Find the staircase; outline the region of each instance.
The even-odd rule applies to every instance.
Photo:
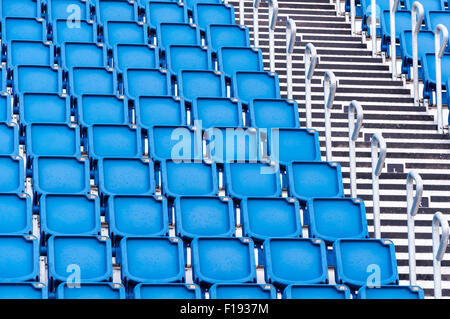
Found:
[[[332,132],[333,160],[341,162],[346,196],[350,196],[348,149],[348,120],[347,107],[351,100],[359,100],[364,111],[363,129],[356,144],[358,197],[364,199],[368,214],[369,230],[373,237],[371,162],[371,136],[376,132],[381,132],[386,141],[388,150],[385,167],[380,177],[381,237],[392,239],[396,246],[400,284],[409,284],[406,200],[406,175],[411,170],[417,170],[423,179],[424,187],[422,203],[415,220],[416,240],[417,284],[423,288],[427,297],[433,297],[433,280],[431,226],[433,214],[437,211],[450,215],[450,135],[442,135],[437,133],[432,110],[424,106],[414,107],[411,88],[403,79],[392,80],[389,63],[382,57],[373,57],[363,36],[352,36],[348,19],[344,16],[337,16],[335,4],[327,0],[278,0],[279,10],[279,19],[275,33],[275,65],[280,81],[282,95],[286,98],[286,44],[285,25],[287,15],[297,23],[297,39],[293,57],[293,82],[294,98],[299,102],[301,126],[305,127],[304,103],[305,99],[303,56],[306,44],[310,42],[315,45],[320,60],[312,79],[312,126],[319,132],[323,160],[325,156],[323,88],[322,81],[325,70],[333,71],[339,83],[331,116]],[[263,2],[259,10],[259,46],[263,51],[265,69],[269,69],[268,25],[267,2]],[[442,263],[443,297],[450,297],[450,257],[447,253]],[[244,0],[244,20],[253,38],[253,0]],[[227,1],[236,7],[236,21],[239,21],[239,1]]]

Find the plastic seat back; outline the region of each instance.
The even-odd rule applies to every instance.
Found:
[[[171,94],[171,85],[170,78],[169,74],[158,69],[127,69],[124,74],[124,91],[126,95],[135,99],[136,99],[142,96],[162,96]]]
[[[213,70],[212,64],[211,57],[209,50],[199,46],[170,46],[167,52],[167,63],[169,71],[174,74],[178,74],[179,71],[184,70]]]
[[[295,101],[267,99],[255,99],[250,101],[249,108],[251,126],[261,128],[296,128],[300,127],[299,118],[298,105]]]
[[[236,72],[233,78],[234,97],[241,99],[245,103],[249,103],[253,99],[280,99],[280,90],[278,78],[277,74],[272,74],[264,72]]]
[[[32,208],[31,197],[28,195],[20,193],[22,194],[0,194],[0,234],[23,234],[32,232]]]
[[[272,283],[277,286],[284,286],[294,284],[315,284],[326,283],[328,279],[328,270],[325,243],[319,239],[293,239],[273,238],[265,240],[263,248],[266,264],[266,283]]]
[[[14,85],[13,90],[17,93],[29,92],[38,93],[42,92],[53,93],[61,93],[61,85],[60,72],[50,67],[46,66],[41,66],[27,65],[25,66],[17,66],[14,70],[13,79],[14,77]]]
[[[78,24],[76,28],[74,28],[68,25],[67,20],[63,19],[59,19],[54,22],[53,27],[53,38],[55,43],[62,44],[65,42],[74,42],[97,43],[97,36],[96,32],[95,25],[88,22],[89,21],[83,20],[77,21]]]
[[[0,283],[0,298],[3,299],[48,299],[48,289],[46,285],[42,283],[38,282],[11,282],[9,283]]]
[[[105,42],[110,46],[113,47],[118,44],[148,44],[148,36],[146,28],[139,24],[135,22],[121,21],[110,21],[105,24],[104,31]]]
[[[100,68],[102,67],[106,68],[107,62],[106,50],[100,47],[93,43],[71,43],[67,42],[62,45],[61,52],[62,61],[61,62],[62,67],[69,71],[73,67],[96,67]]]
[[[424,293],[423,289],[417,286],[398,286],[388,285],[390,286],[370,287],[364,286],[358,290],[357,298],[360,299],[424,299]]]
[[[125,299],[126,295],[125,288],[121,284],[115,283],[84,283],[75,289],[70,285],[66,283],[61,283],[58,287],[56,294],[56,299]]]
[[[53,21],[57,19],[73,19],[74,23],[76,19],[81,20],[93,20],[92,12],[93,6],[88,1],[76,0],[48,0],[47,8],[48,12],[48,17],[49,21]]]
[[[158,28],[158,37],[157,44],[162,48],[167,48],[171,45],[201,45],[200,32],[198,28],[189,24],[163,23],[162,22]]]
[[[70,79],[69,88],[70,86],[70,93],[79,96],[85,94],[116,94],[117,86],[115,72],[110,72],[103,68],[74,67],[69,73]]]
[[[235,24],[234,7],[231,5],[218,4],[202,3],[197,3],[194,8],[194,21],[198,24],[201,29],[205,30],[211,24],[228,24],[230,25]]]
[[[31,235],[0,235],[0,254],[2,257],[0,260],[0,282],[29,281],[37,281],[39,274],[39,243],[36,237]]]
[[[7,62],[9,67],[13,68],[18,65],[43,65],[50,66],[54,64],[54,55],[53,46],[47,45],[40,41],[28,41],[14,40],[9,43],[7,55],[8,53]]]
[[[261,51],[258,49],[256,50],[252,48],[242,47],[244,48],[230,47],[223,47],[219,50],[218,59],[219,65],[219,69],[229,76],[229,77],[233,76],[235,72],[240,71],[262,72],[264,69],[262,55]]]
[[[223,24],[225,25],[215,24],[210,24],[207,29],[207,43],[213,50],[217,52],[220,48],[225,47],[250,47],[249,33],[247,28],[243,26]]]
[[[114,59],[115,67],[119,70],[123,71],[129,68],[143,68],[152,69],[160,67],[159,58],[159,53],[157,48],[146,45],[130,44],[117,44],[114,49]]]
[[[349,288],[344,285],[289,285],[284,289],[283,294],[283,299],[351,299],[351,294]]]
[[[136,3],[131,3],[126,0],[96,0],[96,5],[97,19],[100,23],[104,24],[109,21],[138,21],[137,7]]]
[[[8,42],[14,40],[39,41],[46,41],[46,31],[45,26],[42,22],[32,18],[7,17],[2,19],[2,41]]]
[[[77,101],[77,107],[80,123],[84,126],[89,126],[95,124],[125,124],[129,123],[128,99],[123,98],[119,99],[114,95],[92,95],[82,95]]]
[[[166,96],[143,96],[136,100],[136,122],[140,127],[149,128],[156,125],[172,125],[181,126],[186,124],[186,116],[185,103],[181,98]]]
[[[189,100],[193,100],[199,97],[225,97],[226,95],[225,83],[224,78],[222,74],[218,74],[212,71],[191,71],[185,70],[180,72],[178,77],[179,85],[179,95]]]
[[[89,151],[91,156],[95,158],[110,157],[137,157],[141,156],[143,152],[142,148],[143,142],[140,131],[135,127],[131,127],[127,125],[94,125],[88,128]]]
[[[24,163],[22,158],[14,156],[8,156],[0,156],[0,175],[4,177],[0,181],[0,193],[20,193],[24,192],[25,183],[24,176]]]
[[[294,161],[320,161],[321,157],[319,139],[319,135],[315,130],[309,129],[271,129],[269,132],[268,142],[269,155],[272,161],[279,161],[280,163],[287,164]]]
[[[41,16],[40,1],[34,0],[1,0],[1,5],[0,12],[2,17],[19,17],[40,18]]]
[[[137,299],[201,299],[201,292],[200,288],[196,285],[192,284],[183,284],[138,284],[134,289],[134,298]]]
[[[202,128],[223,127],[243,127],[243,117],[242,104],[237,100],[226,98],[201,98],[201,97],[194,100],[193,105],[193,112],[194,120],[200,121]]]
[[[38,123],[69,123],[71,114],[70,107],[70,100],[68,97],[64,98],[60,97],[59,94],[53,93],[54,94],[46,93],[25,93],[19,96],[19,104],[20,120],[23,125]]]
[[[4,123],[0,122],[0,155],[17,155],[19,147],[19,132],[17,124],[13,123]]]
[[[277,299],[276,289],[272,285],[250,284],[214,284],[209,290],[210,298],[213,299]]]
[[[175,214],[177,221],[177,235],[184,239],[189,241],[196,237],[230,237],[234,236],[235,230],[235,215],[232,200],[228,198],[218,197],[178,197],[175,201]]]
[[[187,14],[186,7],[178,2],[154,2],[152,1],[147,3],[146,10],[146,21],[151,27],[155,29],[162,23],[188,23],[188,18]]]

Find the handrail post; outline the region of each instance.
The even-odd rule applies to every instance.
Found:
[[[432,226],[433,257],[433,263],[434,285],[434,294],[436,299],[442,299],[441,280],[441,262],[444,256],[448,244],[449,234],[449,227],[447,218],[440,212],[436,212],[433,217]],[[439,230],[440,225],[442,229],[442,233],[440,237]]]
[[[438,133],[441,134],[443,133],[443,125],[442,102],[442,90],[441,67],[441,59],[443,55],[448,42],[448,31],[446,27],[442,24],[438,24],[435,29],[434,34],[435,32],[435,64],[436,72],[435,70],[436,78],[436,95],[437,115],[437,119]],[[443,40],[441,45],[440,40],[441,33],[442,33]]]
[[[375,133],[371,139],[371,149],[372,171],[372,178],[373,200],[373,208],[374,230],[374,234],[376,239],[381,239],[381,227],[380,216],[379,181],[379,177],[384,166],[387,150],[386,143],[384,139],[380,133]],[[379,146],[379,154],[377,149]]]
[[[357,188],[356,165],[356,159],[355,148],[356,140],[358,139],[360,131],[362,127],[363,115],[363,111],[361,106],[359,102],[354,100],[349,103],[348,109],[348,117],[349,139],[349,152],[350,174],[351,198],[357,198]],[[355,120],[355,112],[356,114],[356,123]]]
[[[294,19],[287,18],[286,27],[286,40],[287,44],[286,48],[287,64],[286,70],[287,74],[287,93],[288,99],[293,99],[293,95],[292,72],[292,55],[294,50],[296,39],[296,25]]]
[[[329,71],[326,71],[324,76],[323,83],[324,90],[325,122],[325,128],[326,150],[326,161],[332,161],[332,154],[331,133],[331,124],[330,120],[331,114],[331,109],[333,106],[335,96],[337,87],[337,81],[333,72]]]
[[[377,54],[377,44],[376,25],[377,17],[376,0],[371,0],[371,23],[370,27],[372,44],[372,56],[376,56]]]
[[[336,0],[336,10],[337,16],[340,16],[341,14],[341,10],[340,6],[341,8],[340,0]]]
[[[390,11],[390,29],[391,47],[390,52],[391,50],[391,56],[392,74],[392,78],[395,79],[397,78],[397,73],[396,52],[396,40],[395,19],[395,14],[397,10],[399,2],[399,0],[391,0],[389,1]]]
[[[244,0],[239,0],[239,24],[241,25],[245,25],[244,16]]]
[[[418,70],[418,52],[417,39],[418,33],[422,24],[424,15],[424,11],[423,7],[420,2],[416,1],[413,4],[411,13],[412,37],[412,44],[413,66],[413,75],[414,97],[414,105],[419,107],[419,91]]]
[[[275,72],[275,39],[274,41],[275,35],[274,35],[278,17],[278,5],[277,0],[269,0],[269,44],[270,66],[270,72]]]
[[[351,28],[351,34],[354,35],[355,35],[356,30],[355,30],[356,28],[355,23],[356,25],[355,19],[356,21],[356,14],[355,1],[357,0],[350,0],[350,10]]]
[[[260,0],[254,0],[253,11],[253,25],[254,43],[254,47],[257,48],[259,47],[259,26],[258,22],[259,18],[258,13],[260,4]]]
[[[415,170],[409,172],[406,179],[407,185],[406,184],[407,200],[407,213],[408,235],[408,242],[409,264],[409,273],[410,285],[416,285],[416,275],[415,242],[415,229],[414,218],[418,211],[420,205],[423,192],[423,183],[421,177]],[[413,184],[414,180],[416,184],[416,193],[413,197]]]
[[[316,49],[312,43],[308,43],[305,48],[305,62],[304,60],[305,68],[305,98],[306,120],[306,128],[312,128],[311,107],[312,109],[311,103],[312,105],[311,98],[311,83],[312,77],[314,73],[316,65],[317,65],[319,58],[318,58]]]

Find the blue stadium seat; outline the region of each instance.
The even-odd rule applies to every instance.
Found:
[[[39,243],[37,237],[30,235],[1,235],[0,238],[0,259],[0,282],[34,281],[38,281],[39,271]]]
[[[422,4],[424,11],[424,22],[426,26],[430,23],[427,21],[428,16],[428,12],[433,11],[444,11],[446,10],[445,5],[443,0],[423,0],[419,2]],[[413,3],[417,0],[404,0],[405,6],[407,10],[411,11],[412,9]]]
[[[6,283],[0,283],[0,299],[48,299],[48,289],[46,285],[42,283],[38,282],[10,282]]]
[[[178,97],[162,96],[144,96],[135,100],[136,123],[140,126],[146,128],[150,128],[156,125],[177,125],[181,126],[186,124],[186,112],[184,100]]]
[[[49,275],[49,287],[55,287],[60,283],[72,279],[74,275],[79,275],[80,283],[85,283],[109,281],[112,279],[112,250],[111,241],[108,237],[102,236],[51,236],[48,240],[47,255]]]
[[[8,72],[6,68],[1,68],[0,66],[0,89],[1,95],[5,95],[7,94],[7,90],[8,82],[9,82],[7,78],[8,76]]]
[[[368,238],[368,233],[365,206],[363,201],[359,199],[352,199],[346,198],[336,199],[338,198],[328,199],[323,198],[319,199],[313,199],[308,202],[307,210],[304,210],[304,222],[308,227],[310,237],[324,239],[327,243],[331,243],[340,238]]]
[[[38,156],[71,156],[75,157],[81,155],[80,128],[76,125],[72,123],[69,127],[65,124],[32,124],[26,127],[26,142],[27,156],[32,158]]]
[[[45,241],[51,235],[99,235],[101,230],[100,205],[100,201],[98,197],[94,195],[42,195],[39,200],[39,208],[42,237]]]
[[[263,249],[265,260],[265,274],[267,283],[272,283],[277,286],[285,286],[295,284],[319,284],[328,282],[328,273],[326,251],[326,247],[324,242],[318,239],[300,239],[272,238],[265,241],[263,245]]]
[[[206,142],[206,156],[214,161],[218,163],[251,162],[256,162],[260,157],[260,141],[258,132],[252,128],[209,128],[205,130],[204,135]]]
[[[161,164],[161,172],[163,188],[163,192],[169,197],[186,196],[213,196],[217,195],[218,189],[218,177],[215,163],[199,163],[171,161],[163,161]]]
[[[5,17],[24,17],[37,18],[41,18],[42,15],[40,3],[43,0],[1,0],[0,16]]]
[[[27,65],[23,66],[15,66],[13,76],[14,80],[13,85],[13,89],[16,94],[25,92],[32,93],[40,92],[53,93],[60,93],[62,90],[62,78],[60,70],[56,70],[48,66],[42,66]]]
[[[336,283],[341,284],[345,284],[353,288],[358,288],[367,284],[369,276],[376,274],[380,281],[378,284],[383,285],[398,284],[398,279],[397,264],[395,256],[395,248],[393,243],[389,240],[367,239],[339,239],[333,244],[333,248],[336,260],[336,269],[335,273],[336,279]]]
[[[95,7],[88,1],[80,0],[47,0],[48,21],[53,21],[57,19],[72,19],[74,23],[77,17],[79,21],[80,20],[95,20],[93,15]]]
[[[304,201],[314,198],[335,197],[343,197],[343,188],[341,168],[339,164],[335,162],[318,162],[293,162],[288,165],[289,193],[292,196]]]
[[[149,44],[148,35],[148,30],[143,26],[135,22],[117,21],[109,21],[104,27],[104,41],[112,48],[118,44]]]
[[[241,99],[243,102],[248,104],[252,99],[280,99],[280,88],[279,83],[278,76],[275,74],[264,72],[236,72],[233,78],[233,93],[235,97]]]
[[[397,44],[400,40],[400,37],[403,31],[411,31],[411,11],[397,11],[395,14],[395,35],[396,39],[395,40]],[[381,42],[381,50],[386,51],[388,56],[390,56],[390,45],[391,41],[390,32],[390,15],[389,11],[383,11],[381,17],[381,35],[382,39]],[[398,46],[396,44],[396,56],[399,56],[401,53]]]
[[[268,147],[270,151],[269,155],[272,161],[278,161],[283,164],[287,164],[294,161],[320,161],[321,157],[319,139],[319,135],[315,130],[309,129],[276,129],[272,128],[268,133]]]
[[[189,46],[171,45],[167,50],[166,56],[167,62],[167,66],[170,72],[175,75],[182,70],[213,70],[213,67],[211,59],[211,55],[208,49],[204,47],[198,46]]]
[[[102,193],[110,195],[127,195],[131,194],[136,195],[152,195],[155,189],[154,172],[153,162],[146,160],[126,158],[106,158],[99,160],[98,168],[99,172],[99,188]]]
[[[349,288],[343,285],[289,285],[284,289],[283,294],[283,299],[351,299],[351,294]]]
[[[302,229],[299,202],[291,198],[271,198],[261,197],[259,198],[247,198],[242,200],[240,204],[242,220],[243,220],[243,231],[245,237],[250,237],[256,242],[260,243],[269,238],[276,237],[292,237],[297,238],[302,236]]]
[[[48,45],[41,41],[31,41],[13,40],[8,43],[7,52],[7,63],[9,68],[13,68],[18,65],[42,65],[51,66],[55,63],[54,58],[54,46]]]
[[[402,73],[407,74],[411,79],[410,73],[410,69],[413,65],[412,46],[412,31],[405,31],[401,33],[400,40],[400,49],[402,61]],[[417,41],[420,45],[417,46],[418,50],[418,59],[419,63],[424,58],[425,54],[430,53],[434,53],[434,33],[430,31],[420,31],[417,36]],[[422,78],[423,69],[419,67],[419,78]]]
[[[96,0],[96,5],[97,21],[105,25],[107,21],[137,21],[139,20],[137,4],[128,2],[128,0]]]
[[[158,69],[127,69],[124,73],[124,89],[125,95],[136,99],[142,96],[158,96],[171,95],[171,82],[169,74]]]
[[[3,176],[0,180],[0,193],[20,193],[24,192],[25,183],[24,170],[24,163],[22,158],[15,156],[0,156],[0,176]]]
[[[244,47],[221,47],[218,54],[218,60],[219,70],[223,71],[227,76],[232,77],[236,71],[241,71],[260,72],[264,71],[263,60],[261,50],[252,48]]]
[[[3,122],[10,122],[11,120],[12,112],[12,108],[11,97],[8,93],[4,95],[0,95],[0,121]]]
[[[6,123],[0,122],[0,155],[17,155],[19,150],[19,132],[17,124],[13,123]]]
[[[189,21],[186,8],[183,3],[177,2],[161,2],[151,1],[146,4],[146,22],[151,28],[156,29],[162,23],[188,23]]]
[[[219,237],[213,238],[197,237],[191,242],[192,254],[193,276],[195,282],[200,284],[211,285],[218,283],[252,283],[256,282],[256,270],[254,254],[254,245],[252,240],[248,238],[233,238]]]
[[[207,27],[207,43],[211,48],[214,51],[218,52],[220,48],[225,47],[250,47],[249,33],[247,28],[243,26],[236,25],[222,24],[212,24]]]
[[[228,24],[230,25],[235,24],[234,7],[231,5],[204,3],[197,3],[194,7],[193,13],[194,21],[201,29],[206,30],[207,27],[212,24]]]
[[[371,29],[370,25],[368,23],[368,19],[371,15],[371,0],[360,0],[361,4],[360,9],[361,7],[362,13],[362,31],[367,31],[370,36]],[[384,11],[389,11],[390,7],[390,0],[376,0],[376,4],[377,8],[376,11],[377,21],[382,16]],[[377,36],[381,34],[380,33],[381,22],[380,20],[380,24],[377,28]],[[397,10],[401,10],[401,5],[400,0],[398,6]]]
[[[32,230],[32,205],[30,196],[26,194],[0,194],[0,234],[31,234]]]
[[[161,196],[110,196],[108,200],[106,215],[110,227],[111,237],[115,240],[125,237],[140,236],[163,236],[168,234],[169,228],[167,200]]]
[[[427,26],[428,30],[434,32],[435,29],[438,24],[442,24],[448,28],[446,29],[450,29],[450,12],[446,11],[428,11],[425,18],[428,23]]]
[[[81,283],[78,287],[73,284],[61,283],[58,287],[56,293],[56,298],[59,299],[126,299],[126,295],[125,288],[121,284],[115,283]]]
[[[421,61],[421,65],[423,69],[423,78],[422,78],[424,86],[423,91],[423,95],[424,99],[428,99],[432,100],[433,96],[432,92],[436,90],[436,76],[435,57],[435,53],[428,53],[423,56]],[[447,90],[447,80],[450,76],[450,53],[444,53],[441,60],[441,73],[442,87]],[[448,98],[446,92],[443,92],[443,99],[444,101]]]
[[[355,0],[355,13],[356,17],[361,17],[362,15],[362,9],[361,0]],[[350,12],[350,0],[345,0],[345,10],[346,12]]]
[[[104,68],[100,68],[74,67],[69,73],[69,85],[70,93],[74,95],[93,94],[116,94],[118,88],[116,75],[115,71],[108,71]]]
[[[171,45],[201,45],[201,39],[200,32],[198,28],[194,26],[189,24],[165,23],[161,23],[157,30],[157,43],[160,48],[167,48]]]
[[[357,297],[359,299],[424,299],[424,293],[423,289],[417,286],[401,286],[385,285],[387,286],[374,287],[370,287],[364,286],[358,290]]]
[[[129,68],[141,68],[154,69],[160,67],[159,56],[159,52],[157,48],[142,44],[143,45],[135,44],[117,44],[114,48],[114,65],[118,70],[123,71]]]
[[[2,38],[2,43],[7,43],[13,40],[36,41],[46,41],[46,29],[44,23],[33,18],[5,17],[2,20],[1,32]]]
[[[235,232],[235,214],[232,199],[225,197],[177,197],[175,201],[175,214],[177,235],[185,240],[189,241],[196,237],[221,237],[234,236]]]
[[[201,292],[200,288],[196,285],[192,284],[184,284],[180,283],[170,284],[147,284],[143,283],[136,286],[133,291],[134,299],[201,299]]]
[[[115,95],[82,95],[77,101],[77,110],[80,123],[84,126],[89,126],[95,124],[128,124],[129,122],[128,100],[125,98],[118,99]]]
[[[69,70],[73,67],[92,67],[105,68],[108,64],[106,51],[104,48],[100,47],[93,43],[75,43],[65,42],[61,47],[61,55],[59,63],[64,69]]]
[[[252,126],[262,128],[300,128],[298,105],[295,100],[277,99],[254,99],[249,102],[250,124]]]
[[[180,238],[173,237],[126,237],[121,240],[117,258],[122,265],[122,280],[124,284],[147,283],[160,283],[183,282],[185,275],[185,266],[183,248],[183,244]]]
[[[227,193],[231,196],[240,198],[251,197],[276,197],[281,196],[280,171],[278,166],[270,166],[264,163],[225,163],[225,176]]]
[[[54,42],[60,44],[67,42],[74,42],[97,43],[97,31],[95,25],[90,23],[85,20],[81,20],[76,23],[79,23],[79,27],[75,28],[69,26],[66,19],[59,19],[54,22],[53,27],[53,33],[52,37]]]
[[[161,161],[169,159],[176,160],[202,160],[202,139],[201,132],[196,131],[187,126],[180,127],[172,126],[155,126],[148,131],[149,143],[150,157],[157,161]]]
[[[276,290],[272,285],[262,284],[214,284],[209,290],[210,299],[277,299],[277,295]]]
[[[141,131],[135,127],[131,127],[127,125],[94,125],[88,128],[89,152],[90,156],[95,158],[110,157],[138,157],[142,155],[143,151],[142,147],[144,142],[141,136]]]
[[[90,189],[90,184],[89,163],[87,158],[81,157],[76,158],[70,157],[34,157],[32,164],[32,174],[34,191],[41,194],[49,193],[58,194],[87,194]]]
[[[201,3],[221,4],[222,4],[222,0],[184,0],[184,4],[187,6],[188,10],[193,11],[196,4]]]
[[[219,127],[241,127],[244,125],[243,120],[243,115],[242,104],[237,99],[221,98],[205,98],[199,97],[193,101],[192,110],[194,120],[201,121],[201,126],[204,128]]]
[[[212,71],[195,71],[185,70],[180,72],[178,77],[179,91],[179,95],[187,100],[191,101],[199,97],[226,97],[226,92],[225,81],[223,75]]]
[[[67,97],[62,97],[57,94],[43,93],[24,93],[19,96],[18,100],[20,120],[22,125],[26,125],[36,123],[70,123],[71,110],[70,109],[70,99]]]

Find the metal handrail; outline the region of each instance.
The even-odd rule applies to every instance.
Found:
[[[409,265],[409,273],[410,285],[416,285],[416,275],[415,242],[415,227],[414,218],[418,211],[421,202],[423,191],[423,184],[421,176],[417,172],[413,170],[408,173],[406,180],[407,204],[407,213],[408,235],[408,243]],[[417,183],[416,184],[416,192],[413,196],[413,182]]]
[[[336,0],[336,10],[337,16],[340,16],[341,14],[341,9],[340,0]]]
[[[442,103],[442,90],[441,67],[441,59],[443,55],[448,42],[448,31],[446,27],[439,23],[436,27],[434,32],[435,36],[435,58],[436,90],[436,95],[437,115],[437,119],[438,133],[442,135],[444,126],[443,124]],[[441,32],[443,38],[442,45],[440,40]]]
[[[311,107],[312,102],[311,93],[311,82],[313,74],[314,74],[315,68],[319,60],[316,49],[312,43],[308,43],[305,48],[305,59],[304,63],[305,67],[305,99],[306,121],[306,128],[312,128],[311,110],[312,106]]]
[[[372,55],[375,56],[377,55],[377,44],[376,25],[377,17],[376,0],[371,0],[371,26],[370,32],[371,30],[372,50]]]
[[[240,25],[245,25],[244,18],[244,0],[239,0],[239,21]]]
[[[379,182],[379,177],[384,166],[387,152],[386,142],[380,133],[375,133],[371,139],[371,149],[372,171],[372,178],[373,200],[373,207],[374,229],[375,238],[381,239],[380,207]],[[379,152],[376,150],[379,146]]]
[[[416,0],[413,4],[411,12],[412,40],[413,69],[413,76],[414,98],[414,105],[419,107],[419,91],[418,70],[418,55],[417,36],[423,21],[424,14],[424,10],[422,4]]]
[[[253,21],[254,41],[254,46],[255,48],[259,47],[259,28],[258,19],[259,21],[258,13],[261,0],[254,0],[253,11]]]
[[[270,72],[275,72],[275,35],[274,35],[277,22],[278,18],[278,4],[277,0],[269,0],[269,4],[268,2],[269,8],[269,48],[270,68]]]
[[[287,66],[286,70],[287,74],[287,93],[288,99],[293,99],[293,95],[292,72],[292,55],[294,50],[296,39],[296,25],[294,20],[288,17],[286,23],[286,43],[287,41],[286,51],[287,61],[286,59]]]
[[[324,90],[325,124],[326,153],[326,161],[332,161],[332,155],[331,134],[331,124],[330,120],[331,114],[331,109],[333,106],[335,96],[338,83],[333,72],[331,71],[326,71],[324,75],[323,84]]]
[[[436,212],[433,217],[432,226],[433,255],[433,263],[434,285],[434,294],[436,299],[442,299],[441,280],[441,262],[444,256],[448,244],[449,236],[449,227],[447,218],[440,212]],[[442,234],[440,237],[439,230],[440,225],[442,229]]]
[[[351,28],[351,34],[354,35],[355,35],[356,29],[356,25],[355,27],[356,21],[356,15],[355,0],[350,0],[350,10]]]
[[[363,115],[363,111],[361,106],[359,102],[354,100],[349,103],[348,109],[348,117],[349,139],[349,152],[350,174],[351,197],[356,198],[357,196],[356,159],[355,148],[356,140],[358,139],[360,131],[362,127]],[[356,124],[355,121],[355,112],[356,114]]]
[[[389,1],[390,11],[390,30],[391,50],[390,48],[391,53],[392,75],[393,79],[397,78],[396,47],[396,40],[395,19],[395,14],[397,10],[399,2],[399,0],[391,0]]]

